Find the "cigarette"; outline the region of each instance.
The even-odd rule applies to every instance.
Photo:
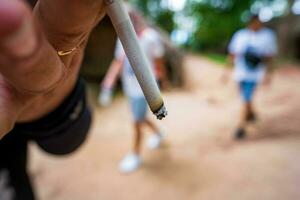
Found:
[[[151,69],[149,61],[147,59],[145,54],[138,41],[138,38],[135,31],[131,21],[128,13],[122,1],[123,0],[105,0],[106,8],[107,13],[111,20],[118,36],[121,42],[128,59],[138,81],[140,85],[146,99],[151,110],[157,118],[161,120],[167,115],[167,111],[162,97],[158,86],[153,73]]]

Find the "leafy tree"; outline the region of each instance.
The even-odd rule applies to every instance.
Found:
[[[223,53],[225,52],[227,44],[235,31],[245,26],[246,20],[250,13],[251,6],[256,2],[261,2],[267,5],[275,1],[276,0],[202,0],[187,0],[185,9],[180,13],[194,20],[194,24],[193,32],[188,42],[184,47],[194,50],[199,51],[203,50],[208,51],[217,51]],[[181,25],[175,22],[177,13],[175,13],[167,8],[162,8],[161,5],[162,0],[128,0],[138,7],[145,15],[170,33]],[[291,6],[293,2],[295,0],[287,0]]]
[[[140,11],[144,13],[145,16],[149,18],[153,21],[159,26],[165,30],[169,33],[171,33],[176,27],[175,23],[173,19],[175,13],[172,11],[168,9],[164,8],[161,7],[161,0],[150,0],[152,1],[146,0],[129,0],[130,4],[131,3],[137,7]]]
[[[246,15],[249,9],[253,2],[253,0],[243,0],[242,2],[239,0],[208,0],[197,2],[189,0],[189,14],[193,16],[197,19],[199,19],[199,22],[194,35],[193,34],[192,40],[191,47],[196,50],[223,50],[234,31],[244,26],[244,21],[243,23],[242,17]]]

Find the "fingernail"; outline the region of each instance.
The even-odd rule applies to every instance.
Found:
[[[36,47],[37,43],[37,39],[35,35],[35,31],[32,22],[28,20],[23,20],[23,21],[19,28],[14,32],[9,35],[2,41],[5,49],[11,54],[14,56],[19,57],[24,57],[28,56],[33,53],[33,52]]]

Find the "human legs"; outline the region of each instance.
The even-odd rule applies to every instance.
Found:
[[[162,139],[162,135],[158,127],[146,117],[147,109],[147,103],[144,97],[139,99],[135,99],[133,104],[131,105],[134,117],[135,123],[135,130],[136,134],[135,141],[135,149],[134,149],[137,154],[139,154],[141,148],[142,136],[142,129],[143,125],[149,127],[153,134],[152,134],[147,142],[147,145],[149,149],[157,149],[161,144]]]
[[[134,130],[135,134],[134,141],[134,146],[133,153],[139,154],[140,152],[143,135],[142,128],[146,120],[147,110],[147,103],[144,97],[131,97],[133,98],[129,98],[130,105],[133,117],[134,123]]]
[[[163,137],[163,135],[162,133],[156,125],[149,120],[147,118],[144,123],[151,129],[153,134],[150,136],[147,142],[147,146],[148,148],[153,150],[159,148],[161,145]]]
[[[239,126],[238,125],[238,129],[235,135],[236,139],[240,139],[244,138],[246,134],[245,129],[245,128],[249,121],[254,121],[256,117],[255,118],[255,113],[253,107],[253,97],[257,84],[256,82],[248,81],[243,81],[239,83],[241,96],[242,96],[243,102],[241,110]]]
[[[129,97],[129,100],[130,106],[134,121],[133,125],[134,129],[134,133],[133,148],[132,152],[126,155],[124,159],[121,162],[119,168],[122,173],[129,173],[134,171],[140,167],[141,161],[140,155],[141,151],[141,147],[143,135],[142,129],[144,122],[146,118],[147,110],[147,103],[144,97]]]
[[[256,118],[255,112],[253,110],[253,102],[251,101],[247,102],[243,102],[241,109],[240,126],[244,126],[248,124],[247,123],[255,120]]]
[[[141,146],[143,137],[142,127],[143,123],[141,122],[134,122],[134,136],[133,149],[133,153],[138,154],[136,155],[140,155],[141,150]]]
[[[135,123],[134,121],[134,131],[133,144],[133,148],[131,152],[126,155],[120,163],[119,168],[120,172],[125,173],[129,173],[133,172],[139,168],[141,164],[141,157],[140,159],[141,148],[143,135],[142,130],[142,124],[144,123],[136,121]]]
[[[149,119],[145,119],[144,121],[145,125],[149,127],[151,129],[152,133],[157,134],[161,133],[160,132],[159,128],[151,121]]]

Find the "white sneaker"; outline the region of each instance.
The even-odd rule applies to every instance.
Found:
[[[150,136],[147,142],[147,147],[152,150],[158,149],[161,145],[163,139],[163,135],[160,133],[156,134],[154,134]]]
[[[119,169],[121,173],[130,173],[135,171],[139,168],[141,164],[141,160],[140,156],[135,153],[130,153],[120,162]]]
[[[98,97],[98,101],[99,105],[104,106],[102,107],[106,107],[110,105],[112,101],[112,97],[113,93],[112,89],[104,88],[102,88]]]

